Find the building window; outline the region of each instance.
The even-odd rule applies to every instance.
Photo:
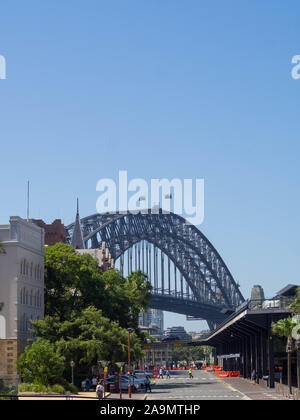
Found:
[[[29,272],[28,268],[28,264],[25,260],[25,275],[28,276],[28,270]]]

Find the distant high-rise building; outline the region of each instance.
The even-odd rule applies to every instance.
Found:
[[[174,326],[176,327],[171,327],[167,328],[165,332],[164,331],[164,336],[169,338],[176,337],[181,340],[186,340],[188,339],[188,335],[184,328],[185,327],[179,326],[178,327]]]
[[[163,311],[155,309],[149,309],[148,311],[140,313],[139,320],[139,325],[142,327],[148,327],[152,324],[156,324],[158,326],[159,330],[158,330],[160,334],[162,334],[164,329],[164,318]]]

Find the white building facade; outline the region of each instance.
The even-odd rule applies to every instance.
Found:
[[[5,253],[0,254],[0,300],[4,305],[0,314],[0,378],[7,382],[14,382],[17,377],[15,362],[18,356],[24,349],[27,339],[32,337],[29,330],[31,327],[31,320],[43,319],[44,315],[44,230],[32,223],[26,221],[18,217],[11,217],[9,225],[0,225],[0,242],[3,246]]]

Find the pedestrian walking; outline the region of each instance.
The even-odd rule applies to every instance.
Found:
[[[103,399],[104,387],[102,382],[98,382],[96,389],[96,395],[99,400],[102,400]]]
[[[253,369],[251,375],[251,379],[254,385],[255,385],[256,381],[256,371],[257,370]]]
[[[189,378],[193,378],[192,371],[191,367],[189,370]]]
[[[85,391],[86,381],[87,380],[83,380],[81,383],[81,388],[83,393]]]
[[[162,378],[163,380],[163,370],[164,369],[160,368],[159,373],[159,378]]]
[[[145,385],[145,392],[147,393],[148,388],[151,394],[152,391],[151,390],[151,380],[149,376],[146,376]]]
[[[89,392],[91,386],[91,382],[90,382],[89,378],[86,378],[85,383],[85,391],[88,392]]]
[[[92,379],[92,387],[96,389],[98,382],[97,378],[94,376]]]
[[[166,370],[166,373],[167,379],[170,379],[170,374],[169,370]]]

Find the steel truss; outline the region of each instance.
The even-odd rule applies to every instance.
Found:
[[[160,210],[154,214],[150,209],[145,211],[133,214],[128,212],[97,214],[81,219],[81,224],[86,248],[100,248],[103,240],[115,261],[120,259],[120,267],[124,265],[124,253],[128,250],[128,267],[133,271],[133,258],[135,262],[135,269],[140,269],[154,278],[153,285],[151,307],[168,311],[185,314],[193,317],[207,320],[210,326],[217,324],[226,318],[228,311],[232,311],[245,301],[238,286],[218,252],[204,235],[194,226],[178,215]],[[67,227],[67,243],[71,242],[74,223]],[[173,286],[171,286],[170,262],[172,262],[175,268],[173,279]],[[158,249],[161,254],[161,272],[158,273],[159,263]],[[180,274],[180,278],[175,277],[177,269]],[[152,256],[154,260],[154,265],[150,265]]]

